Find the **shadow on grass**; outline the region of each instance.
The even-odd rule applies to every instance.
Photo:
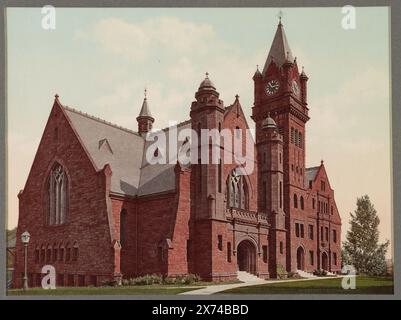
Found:
[[[393,294],[393,278],[356,277],[356,289],[349,289],[347,290],[343,289],[341,284],[342,278],[301,281],[294,281],[282,283],[274,283],[236,288],[227,290],[217,293],[218,294]]]
[[[173,295],[203,287],[199,286],[180,286],[182,287],[172,286],[148,285],[146,286],[138,286],[116,287],[79,287],[81,288],[67,287],[59,288],[52,290],[46,290],[39,288],[34,288],[24,291],[21,289],[13,289],[7,291],[7,295],[12,296],[39,296],[43,295],[50,296],[75,295]]]

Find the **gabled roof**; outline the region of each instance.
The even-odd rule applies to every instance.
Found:
[[[157,193],[169,190],[175,189],[175,175],[174,170],[175,164],[166,163],[168,164],[149,164],[146,158],[145,151],[142,162],[141,173],[139,191],[138,195],[144,195],[153,193]],[[162,130],[165,134],[166,138],[166,150],[160,150],[160,152],[165,152],[168,162],[169,156],[170,145],[169,136],[169,130],[172,129],[168,127]],[[189,120],[177,124],[177,134],[184,129],[191,129],[191,121]],[[144,150],[146,150],[152,142],[146,140]],[[177,142],[177,150],[181,149],[182,142]],[[157,131],[150,134],[156,134],[161,131]]]
[[[305,183],[305,187],[309,187],[309,181],[314,181],[320,168],[320,166],[315,166],[317,167],[306,168],[305,171],[305,178],[306,176]]]
[[[65,106],[59,104],[82,142],[97,170],[101,170],[105,164],[109,164],[112,170],[111,185],[111,192],[131,196],[139,196],[164,192],[175,189],[175,175],[174,170],[175,164],[163,164],[149,165],[146,160],[146,149],[151,143],[136,132],[116,125]],[[191,128],[191,121],[186,121],[177,125],[178,132],[183,129],[187,128]],[[168,134],[166,134],[167,140],[167,151],[169,147]],[[170,128],[162,129],[167,133]],[[105,152],[105,145],[110,151]],[[177,148],[182,147],[178,143]]]
[[[102,169],[107,162],[111,167],[112,172],[111,185],[111,191],[118,193],[129,195],[136,195],[138,191],[144,143],[144,139],[139,135],[133,131],[119,127],[110,123],[83,113],[71,108],[63,106],[65,113],[68,117],[73,127],[76,131],[98,170]],[[112,152],[105,152],[99,145],[106,142],[103,141],[107,141]]]
[[[294,59],[289,45],[286,37],[282,23],[280,22],[277,28],[271,47],[264,66],[262,74],[264,75],[266,73],[269,66],[272,60],[276,63],[279,68],[288,60],[292,62]]]
[[[247,121],[247,120],[243,111],[241,104],[239,100],[239,95],[236,95],[235,97],[235,101],[230,105],[226,107],[225,106],[224,117],[226,117],[230,112],[234,112],[239,118],[239,116],[243,118],[245,122],[246,126],[246,128],[249,128]]]

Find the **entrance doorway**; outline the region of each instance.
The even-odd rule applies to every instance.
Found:
[[[297,269],[299,270],[303,270],[305,269],[304,262],[304,249],[301,247],[300,246],[297,250]]]
[[[237,250],[237,258],[238,270],[241,271],[245,271],[249,273],[256,274],[256,251],[255,247],[251,242],[247,240],[244,240],[239,243]]]

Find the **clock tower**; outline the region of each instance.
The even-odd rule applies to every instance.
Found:
[[[263,172],[263,151],[268,141],[263,126],[264,120],[270,116],[276,122],[278,133],[282,136],[283,146],[282,160],[283,164],[283,180],[284,213],[286,217],[287,241],[286,245],[287,249],[287,272],[295,269],[291,264],[291,249],[292,220],[297,214],[296,209],[298,205],[294,208],[293,202],[294,193],[298,199],[305,193],[305,124],[309,119],[307,101],[307,77],[303,70],[299,72],[297,61],[291,51],[280,19],[272,44],[262,71],[258,68],[253,77],[254,83],[254,106],[252,110],[252,117],[256,124],[256,142],[258,157],[258,171]]]

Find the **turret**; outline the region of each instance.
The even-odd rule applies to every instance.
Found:
[[[151,115],[147,100],[147,91],[145,88],[144,98],[140,113],[139,115],[136,119],[138,123],[138,133],[142,135],[146,134],[147,132],[151,131],[153,124],[155,119]]]
[[[307,104],[307,84],[308,78],[306,74],[305,75],[304,67],[302,67],[302,73],[300,74],[301,92],[301,101],[305,104]]]

